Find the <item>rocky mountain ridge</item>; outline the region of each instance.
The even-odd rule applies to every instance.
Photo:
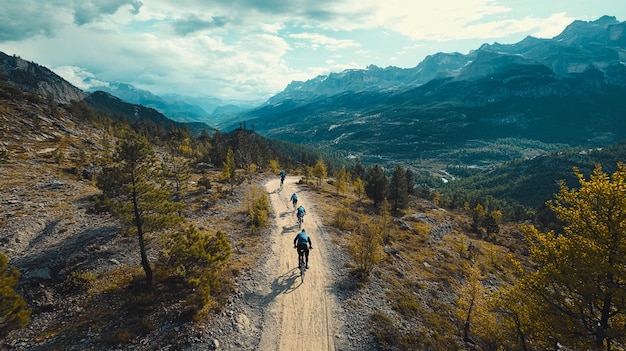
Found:
[[[611,68],[626,60],[626,22],[618,22],[615,17],[604,16],[592,22],[575,21],[564,29],[562,33],[551,39],[541,39],[530,36],[515,44],[484,44],[479,48],[465,55],[460,53],[438,53],[428,56],[414,68],[400,68],[391,66],[386,68],[371,65],[364,69],[352,69],[341,72],[318,76],[305,82],[295,81],[290,84],[281,92],[268,100],[268,104],[274,104],[288,99],[305,100],[312,97],[329,96],[350,92],[409,89],[426,83],[433,79],[447,77],[454,77],[458,80],[478,79],[498,71],[501,67],[514,63],[547,66],[559,77],[574,73],[581,73],[590,69],[597,69],[612,77]]]
[[[21,87],[25,90],[44,96],[51,96],[55,102],[65,104],[83,99],[88,95],[81,90],[46,68],[35,63],[30,62],[16,56],[10,56],[0,51],[0,74],[4,75],[7,81]]]
[[[626,127],[623,116],[626,87],[626,22],[618,22],[615,17],[604,16],[594,22],[575,21],[553,40],[528,37],[516,44],[486,44],[466,55],[440,53],[428,57],[413,69],[369,67],[365,70],[351,70],[316,78],[306,82],[294,82],[259,108],[241,115],[240,119],[254,124],[257,132],[272,138],[337,148],[374,162],[415,162],[426,159],[436,162],[472,165],[487,165],[544,152],[554,145],[599,147],[618,142],[626,138]],[[510,148],[503,149],[494,147],[502,140],[508,140]],[[532,140],[538,147],[530,151],[524,140]]]
[[[104,91],[98,91],[87,93],[76,87],[45,67],[33,62],[28,61],[16,56],[10,56],[0,51],[0,79],[19,88],[24,91],[43,97],[48,97],[58,104],[69,104],[76,102],[84,101],[91,105],[96,111],[104,113],[114,119],[124,115],[127,120],[135,122],[142,120],[148,120],[167,129],[173,127],[186,128],[195,133],[200,133],[203,129],[212,133],[215,129],[204,122],[193,121],[187,122],[180,122],[166,116],[155,109],[144,105],[127,102]]]

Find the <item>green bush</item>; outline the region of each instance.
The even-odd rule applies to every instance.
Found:
[[[96,277],[94,273],[87,272],[83,271],[75,271],[77,272],[72,272],[63,284],[64,290],[69,292],[74,291],[88,291],[93,285],[95,281]]]
[[[14,267],[8,265],[8,259],[4,254],[0,254],[0,337],[4,337],[12,330],[21,328],[29,322],[31,312],[26,309],[26,302],[15,290],[21,273]]]
[[[269,222],[269,215],[271,211],[268,194],[265,191],[260,194],[256,186],[253,186],[250,193],[249,198],[249,203],[248,210],[251,220],[251,224],[253,231],[257,228],[261,228],[267,226]]]
[[[371,272],[376,265],[382,261],[384,257],[382,231],[382,227],[374,224],[370,223],[363,217],[360,223],[352,234],[352,245],[349,250],[350,256],[357,265],[357,270],[363,279],[367,280]]]
[[[231,250],[231,246],[228,239],[223,232],[219,231],[214,235],[209,235],[198,230],[193,226],[191,226],[185,231],[175,234],[169,251],[169,255],[168,259],[169,265],[182,273],[188,285],[195,293],[186,300],[200,310],[211,301],[211,294],[219,288],[221,282],[219,273],[230,258]]]
[[[333,225],[340,229],[345,230],[353,230],[358,227],[359,223],[360,223],[360,219],[356,213],[349,208],[345,206],[341,206],[336,212],[333,222]]]

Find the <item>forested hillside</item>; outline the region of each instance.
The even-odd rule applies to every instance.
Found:
[[[568,149],[537,156],[530,159],[517,159],[492,168],[480,170],[461,166],[449,166],[446,171],[455,177],[453,181],[446,183],[440,190],[444,196],[450,199],[450,206],[462,206],[465,201],[474,202],[478,199],[492,198],[492,201],[502,201],[510,204],[512,209],[515,205],[526,207],[530,209],[538,209],[559,190],[559,181],[564,181],[569,187],[578,187],[578,181],[573,172],[574,167],[578,168],[583,174],[590,174],[596,165],[600,165],[608,172],[614,172],[618,163],[626,159],[626,144],[621,143],[603,148],[588,149],[584,148],[578,148]]]

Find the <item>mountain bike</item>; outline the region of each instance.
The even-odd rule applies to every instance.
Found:
[[[300,250],[297,246],[295,247],[298,253],[298,258],[300,274],[301,282],[302,284],[304,281],[305,274],[307,269],[305,261],[305,255],[304,257],[305,250]],[[312,248],[308,249],[311,250]]]
[[[299,266],[301,282],[302,284],[304,281],[304,279],[306,271],[306,266],[304,260],[304,252],[299,250],[298,249],[299,259]]]
[[[298,221],[299,229],[302,229],[303,219],[304,216],[303,215],[301,216],[297,216]]]

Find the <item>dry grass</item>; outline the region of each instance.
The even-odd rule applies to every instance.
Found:
[[[122,265],[112,270],[101,272],[85,270],[69,272],[67,280],[60,283],[58,298],[71,300],[74,306],[60,318],[51,320],[50,324],[32,332],[33,340],[50,341],[52,349],[65,349],[89,335],[90,343],[105,345],[122,345],[150,332],[158,325],[182,323],[197,319],[211,318],[212,313],[219,309],[232,293],[232,282],[237,275],[255,263],[255,253],[262,250],[262,240],[252,240],[246,215],[247,204],[241,200],[249,184],[243,184],[232,194],[216,180],[212,189],[207,194],[192,183],[184,200],[188,205],[185,211],[189,222],[195,223],[199,229],[213,234],[217,227],[228,235],[233,249],[231,264],[222,272],[222,285],[212,293],[212,301],[204,306],[195,306],[196,301],[187,299],[194,293],[177,278],[175,273],[167,270],[154,262],[154,288],[146,294],[144,286],[145,276],[140,266],[130,266]],[[2,193],[15,195],[15,206],[12,211],[12,218],[33,215],[32,207],[45,203],[45,212],[56,217],[45,219],[59,221],[55,228],[55,235],[61,235],[81,224],[74,219],[76,212],[85,212],[78,206],[87,205],[91,196],[99,192],[92,184],[83,180],[78,182],[74,175],[64,172],[65,164],[57,164],[48,156],[24,151],[24,162],[13,157],[2,164],[0,171]],[[118,246],[110,250],[131,250],[130,256],[138,255],[134,237],[122,237],[117,240]],[[151,244],[153,249],[159,251],[160,242],[154,239]],[[62,189],[46,187],[57,182],[62,185]],[[46,145],[33,143],[33,150]],[[90,248],[80,247],[78,251]],[[101,249],[99,244],[93,249]]]
[[[436,350],[450,350],[462,348],[461,325],[456,310],[457,291],[465,283],[467,267],[473,265],[480,267],[483,279],[490,279],[483,283],[491,288],[498,288],[492,284],[508,285],[515,280],[517,265],[513,262],[520,257],[514,252],[523,252],[523,244],[514,227],[503,225],[499,234],[494,242],[482,241],[469,231],[472,217],[467,213],[444,210],[423,199],[414,199],[402,219],[410,228],[402,228],[396,220],[390,225],[386,259],[376,267],[372,274],[376,278],[367,284],[380,284],[386,293],[385,298],[395,315],[387,315],[372,310],[372,333],[384,349],[409,350],[417,348]],[[354,213],[364,214],[372,220],[377,220],[378,213],[369,200],[360,205],[352,192],[342,195],[335,194],[335,189],[325,183],[320,188],[313,186],[307,188],[308,195],[313,198],[318,207],[318,213],[327,226],[336,226],[339,230],[333,231],[332,242],[343,249],[349,247],[349,236],[342,234],[353,229],[356,223]],[[441,240],[433,240],[429,235],[433,225],[412,217],[413,213],[420,213],[437,223],[453,222],[453,232],[443,236]]]

